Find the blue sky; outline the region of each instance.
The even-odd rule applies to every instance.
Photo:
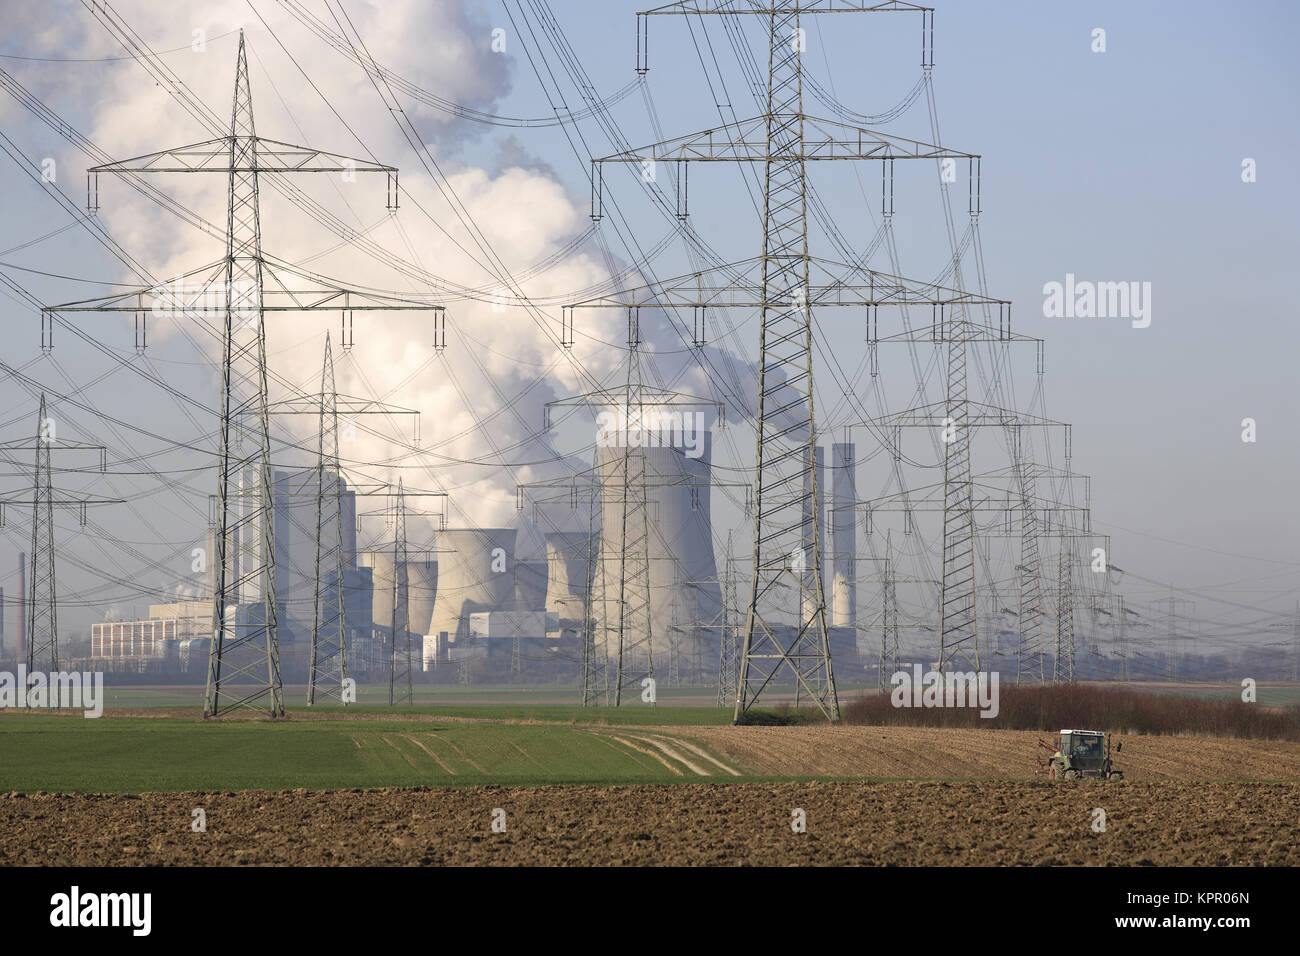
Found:
[[[1073,423],[1074,469],[1092,476],[1094,526],[1113,535],[1113,561],[1137,575],[1192,591],[1199,615],[1217,621],[1261,618],[1213,597],[1277,612],[1291,610],[1300,591],[1300,506],[1290,487],[1300,462],[1294,358],[1299,339],[1292,296],[1300,190],[1290,162],[1300,149],[1293,121],[1298,69],[1290,45],[1300,14],[1288,3],[963,3],[936,3],[934,87],[944,145],[982,155],[982,240],[990,293],[1014,301],[1017,331],[1046,339],[1045,409],[1050,417]],[[466,3],[451,24],[423,30],[419,5],[400,14],[409,30],[385,29],[383,15],[356,3],[356,17],[375,57],[455,100],[463,92],[479,108],[514,117],[547,115],[515,3]],[[193,124],[132,63],[62,64],[13,58],[110,55],[116,47],[79,4],[33,4],[1,48],[1,66],[82,129],[112,129],[115,108],[97,84],[105,76],[152,108],[118,117],[139,125],[134,137],[162,146],[201,138]],[[898,103],[920,76],[914,15],[836,15],[808,28],[808,70],[850,110],[874,115]],[[521,164],[559,182],[573,207],[564,215],[549,205],[551,249],[585,228],[586,166],[560,128],[514,128],[457,122],[411,106],[415,124],[448,171],[499,174],[503,165]],[[296,123],[314,140],[353,149],[352,141],[245,4],[190,2],[187,18],[217,36],[242,23],[256,57],[253,78],[263,135],[297,140]],[[653,20],[647,90],[664,137],[718,125],[719,114],[695,51],[707,28],[662,16]],[[635,5],[618,1],[550,5],[594,87],[606,96],[633,80]],[[363,76],[305,33],[283,30],[279,36],[311,77],[336,93],[339,114],[367,138],[382,136],[411,189],[425,189],[416,155],[384,122]],[[737,168],[719,165],[691,173],[693,224],[718,253],[733,261],[758,254],[761,237]],[[895,221],[904,272],[927,279],[944,268],[948,247],[930,171],[899,167]],[[1123,319],[1055,319],[1042,316],[1043,285],[1070,274],[1090,280],[1151,282],[1151,327],[1135,330]],[[852,245],[864,246],[878,225],[879,167],[813,169],[816,187]],[[0,256],[2,262],[57,274],[125,281],[120,265],[76,230]],[[70,221],[2,156],[7,181],[0,246],[7,251]],[[83,162],[10,100],[0,105],[0,129],[31,156],[60,156],[65,190],[79,201]],[[90,394],[123,419],[174,440],[199,435],[137,381],[114,395]],[[50,358],[40,358],[35,317],[5,299],[6,362],[59,390],[68,387]],[[181,48],[191,40],[186,18],[127,4],[127,18],[157,51]],[[68,619],[94,619],[96,600],[142,608],[148,597],[70,569],[71,592],[88,598]],[[626,179],[608,186],[647,247],[669,228]],[[123,243],[143,260],[167,255],[171,225],[118,219]],[[721,28],[707,27],[738,116],[758,113]],[[856,367],[863,352],[860,323],[825,311],[818,316],[835,353]],[[633,145],[659,138],[639,91],[610,109]],[[5,388],[3,439],[25,436],[36,410],[29,389]],[[83,284],[7,270],[47,303],[94,294]],[[72,379],[82,383],[105,370],[93,350],[69,341],[54,357]],[[472,48],[462,72],[483,70],[485,91],[432,67],[453,39]],[[161,339],[154,353],[160,374],[179,383],[192,356]],[[175,550],[197,532],[193,508],[176,507],[161,532]],[[910,373],[901,354],[882,353],[894,408],[904,404]],[[534,357],[505,347],[507,393],[525,387]],[[925,97],[887,130],[927,141]],[[204,93],[210,66],[178,53],[166,61]],[[614,149],[589,119],[568,132],[598,156]],[[1035,385],[1032,350],[1016,357],[1016,395],[1027,401]],[[1132,577],[1119,587],[1134,607],[1169,593]],[[653,265],[660,278],[689,269],[679,243]],[[148,550],[149,535],[120,514],[104,523]],[[6,539],[0,573],[8,592],[22,526]],[[317,343],[305,334],[285,347],[306,368]],[[212,39],[210,53],[227,75],[234,39]],[[446,258],[441,272],[475,285],[482,277]],[[505,54],[488,51],[492,28],[507,30]],[[625,265],[630,255],[604,223],[613,257]],[[68,526],[90,565],[101,552]],[[1241,164],[1247,156],[1257,163],[1257,182],[1242,183]],[[437,406],[424,408],[426,436],[437,437]],[[743,530],[740,515],[721,506],[716,520]],[[1257,442],[1241,442],[1241,421],[1257,421]],[[754,323],[738,321],[738,342],[757,340]],[[210,481],[185,478],[193,505]],[[666,367],[677,368],[668,336],[658,343]],[[747,437],[723,464],[743,468]],[[1106,52],[1092,52],[1094,28],[1106,30]],[[218,112],[228,109],[213,85],[205,99]],[[820,424],[833,432],[851,419],[847,412]],[[492,486],[479,474],[463,483],[466,489]],[[963,179],[956,226],[965,229]],[[815,230],[812,251],[830,254]],[[114,347],[130,347],[118,325]],[[826,111],[809,96],[805,112]],[[818,378],[832,400],[837,385]],[[570,85],[566,105],[581,104]]]

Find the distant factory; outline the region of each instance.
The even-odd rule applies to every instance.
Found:
[[[584,622],[589,606],[598,654],[607,651],[602,642],[616,630],[616,597],[609,579],[623,547],[618,495],[602,493],[598,528],[572,514],[553,528],[522,515],[516,527],[442,528],[406,542],[405,577],[406,633],[393,634],[395,586],[394,547],[377,541],[367,550],[358,549],[357,494],[339,477],[343,576],[342,587],[350,672],[363,681],[386,677],[395,645],[403,653],[409,638],[415,668],[441,680],[575,679],[580,670]],[[716,684],[723,624],[723,591],[711,514],[711,435],[706,431],[701,449],[653,443],[645,447],[652,651],[657,671],[681,684]],[[316,572],[316,472],[276,470],[272,496],[276,606],[282,672],[286,681],[303,681],[313,625]],[[215,588],[214,533],[208,532],[206,573],[202,597],[151,604],[147,620],[107,620],[92,626],[91,651],[93,665],[114,671],[204,673],[213,628],[211,596]],[[828,616],[835,656],[857,658],[854,619],[854,527],[833,511],[826,560]],[[602,485],[617,481],[620,447],[602,447],[598,472]],[[261,613],[257,593],[249,592],[231,614],[237,626]],[[851,468],[836,468],[832,500],[852,498]],[[333,566],[321,569],[322,586],[329,591],[339,586]],[[834,446],[835,461],[852,463],[852,446]],[[743,626],[745,580],[733,619]],[[325,528],[326,540],[334,540],[335,528]],[[810,519],[825,522],[825,510]],[[235,575],[239,556],[231,555]]]

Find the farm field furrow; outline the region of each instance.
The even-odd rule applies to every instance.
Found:
[[[525,788],[490,787],[152,794],[133,796],[64,795],[0,796],[0,865],[423,865],[454,864],[538,865],[828,864],[849,865],[1300,865],[1300,784],[1089,783],[1064,787],[1042,781],[812,782]],[[191,831],[192,810],[203,807],[207,832]],[[506,813],[506,833],[492,832],[493,811]],[[806,833],[792,831],[792,812],[804,810]],[[1092,829],[1098,806],[1106,813],[1106,832]]]
[[[1051,741],[1053,735],[1030,731],[854,726],[723,727],[658,728],[702,743],[720,757],[752,775],[895,778],[912,779],[1034,779],[1034,756],[1048,753],[1037,746],[1038,740]],[[1117,737],[1124,748],[1113,757],[1129,781],[1192,780],[1300,780],[1300,743],[1206,737],[1133,735]]]

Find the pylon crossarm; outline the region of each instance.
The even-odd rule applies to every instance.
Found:
[[[966,422],[967,427],[1009,427],[1018,426],[1071,428],[1069,424],[1029,413],[968,400]],[[848,427],[898,428],[903,427],[942,427],[951,419],[945,402],[934,402],[870,420],[852,423]]]
[[[638,16],[662,15],[751,14],[784,16],[795,13],[806,14],[882,12],[931,12],[933,9],[901,0],[881,0],[875,3],[858,3],[847,0],[801,0],[795,3],[766,3],[761,0],[679,0],[679,2],[671,3],[639,12]]]
[[[942,511],[944,506],[944,482],[938,482],[927,485],[913,487],[895,493],[836,506],[832,511],[847,508],[858,509],[872,513],[879,511],[913,511],[917,512]],[[980,511],[1022,510],[1022,493],[1012,484],[1004,486],[974,480],[970,482],[973,507]],[[1031,500],[1037,512],[1083,515],[1090,510],[1087,506],[1066,505],[1053,498],[1034,496]]]
[[[831,119],[792,113],[789,118],[802,120],[803,137],[791,136],[791,149],[782,148],[774,155],[769,139],[768,120],[781,118],[782,114],[772,117],[760,115],[594,159],[593,164],[641,164],[647,162],[765,162],[769,160],[796,162],[831,160],[957,159],[976,161],[979,155],[880,132]]]
[[[808,257],[809,277],[806,298],[789,289],[768,288],[765,295],[761,272],[764,257],[755,257],[564,305],[565,310],[596,308],[733,308],[754,309],[762,306],[791,308],[838,306],[927,306],[953,308],[964,306],[1010,307],[1009,300],[994,298],[819,257]]]
[[[936,344],[949,342],[952,334],[951,324],[927,326],[922,323],[912,329],[881,336],[872,324],[867,341],[874,344]],[[1003,343],[1031,343],[1042,347],[1044,339],[1015,332],[1007,327],[1001,328],[979,324],[965,323],[964,341],[969,344],[992,342]],[[924,305],[937,303],[914,303]]]
[[[335,405],[340,415],[351,416],[367,414],[386,415],[408,415],[417,416],[421,413],[417,410],[370,399],[356,398],[331,393],[327,396],[330,402]],[[278,414],[319,413],[322,395],[306,394],[267,402],[268,414]]]
[[[640,400],[634,407],[648,409],[650,414],[658,407],[708,407],[719,409],[724,408],[724,403],[663,388],[643,386],[640,393]],[[564,407],[585,407],[592,408],[625,407],[625,388],[613,387],[546,402],[545,408]]]
[[[397,168],[372,161],[255,136],[238,136],[239,150],[232,150],[232,136],[218,138],[99,165],[86,169],[89,174],[115,174],[213,172],[224,173],[333,172],[337,173],[370,172],[397,173]],[[232,154],[253,157],[255,162],[245,164],[230,164]]]
[[[270,258],[260,257],[256,261],[261,270],[260,308],[261,312],[302,312],[318,310],[361,311],[401,311],[420,310],[444,312],[445,308],[417,295],[388,293],[339,285]],[[229,260],[224,259],[180,275],[164,283],[134,289],[107,296],[43,307],[42,312],[125,312],[165,315],[169,314],[225,316],[230,307],[227,301]]]

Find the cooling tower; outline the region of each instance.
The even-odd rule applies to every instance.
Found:
[[[545,608],[548,582],[548,567],[546,561],[516,561],[514,574],[515,579],[514,601],[517,610],[541,610]]]
[[[707,681],[716,678],[720,631],[712,626],[720,622],[722,601],[714,554],[710,512],[711,433],[705,431],[694,458],[683,445],[669,446],[670,433],[642,432],[648,511],[652,644],[656,675],[665,680],[672,671],[670,624],[678,621],[676,667],[683,682]],[[603,607],[616,607],[619,559],[622,549],[622,509],[619,488],[624,448],[611,444],[601,448],[602,502],[601,566],[605,574],[606,601],[597,600],[596,615],[601,616]]]
[[[446,631],[452,640],[463,639],[468,633],[468,615],[473,612],[515,609],[515,562],[514,555],[516,528],[485,528],[480,529],[445,529],[434,533],[438,567],[438,581],[429,633],[435,635]]]
[[[410,632],[426,636],[430,631],[438,579],[438,562],[432,559],[410,558],[407,562],[409,623]]]
[[[832,448],[832,471],[830,504],[831,512],[831,538],[828,552],[831,571],[830,606],[830,625],[837,627],[850,627],[856,623],[856,529],[854,504],[856,499],[855,448],[854,443],[833,443]]]
[[[413,633],[423,635],[429,632],[438,578],[438,561],[421,557],[407,557],[407,580],[408,629]],[[359,566],[372,568],[373,591],[371,616],[375,627],[388,628],[392,626],[393,598],[393,554],[391,548],[386,551],[365,552],[359,555]]]
[[[360,566],[372,569],[372,619],[374,627],[387,628],[392,625],[393,598],[393,558],[391,549],[387,551],[364,552],[358,556]]]
[[[514,550],[515,606],[516,610],[544,610],[546,602],[548,579],[546,538],[533,522],[521,516],[521,525],[517,533]]]
[[[578,532],[553,532],[547,535],[548,579],[547,585],[546,610],[556,614],[562,621],[578,624],[583,620],[585,599],[589,589],[588,568],[588,551],[593,537],[587,532]]]

